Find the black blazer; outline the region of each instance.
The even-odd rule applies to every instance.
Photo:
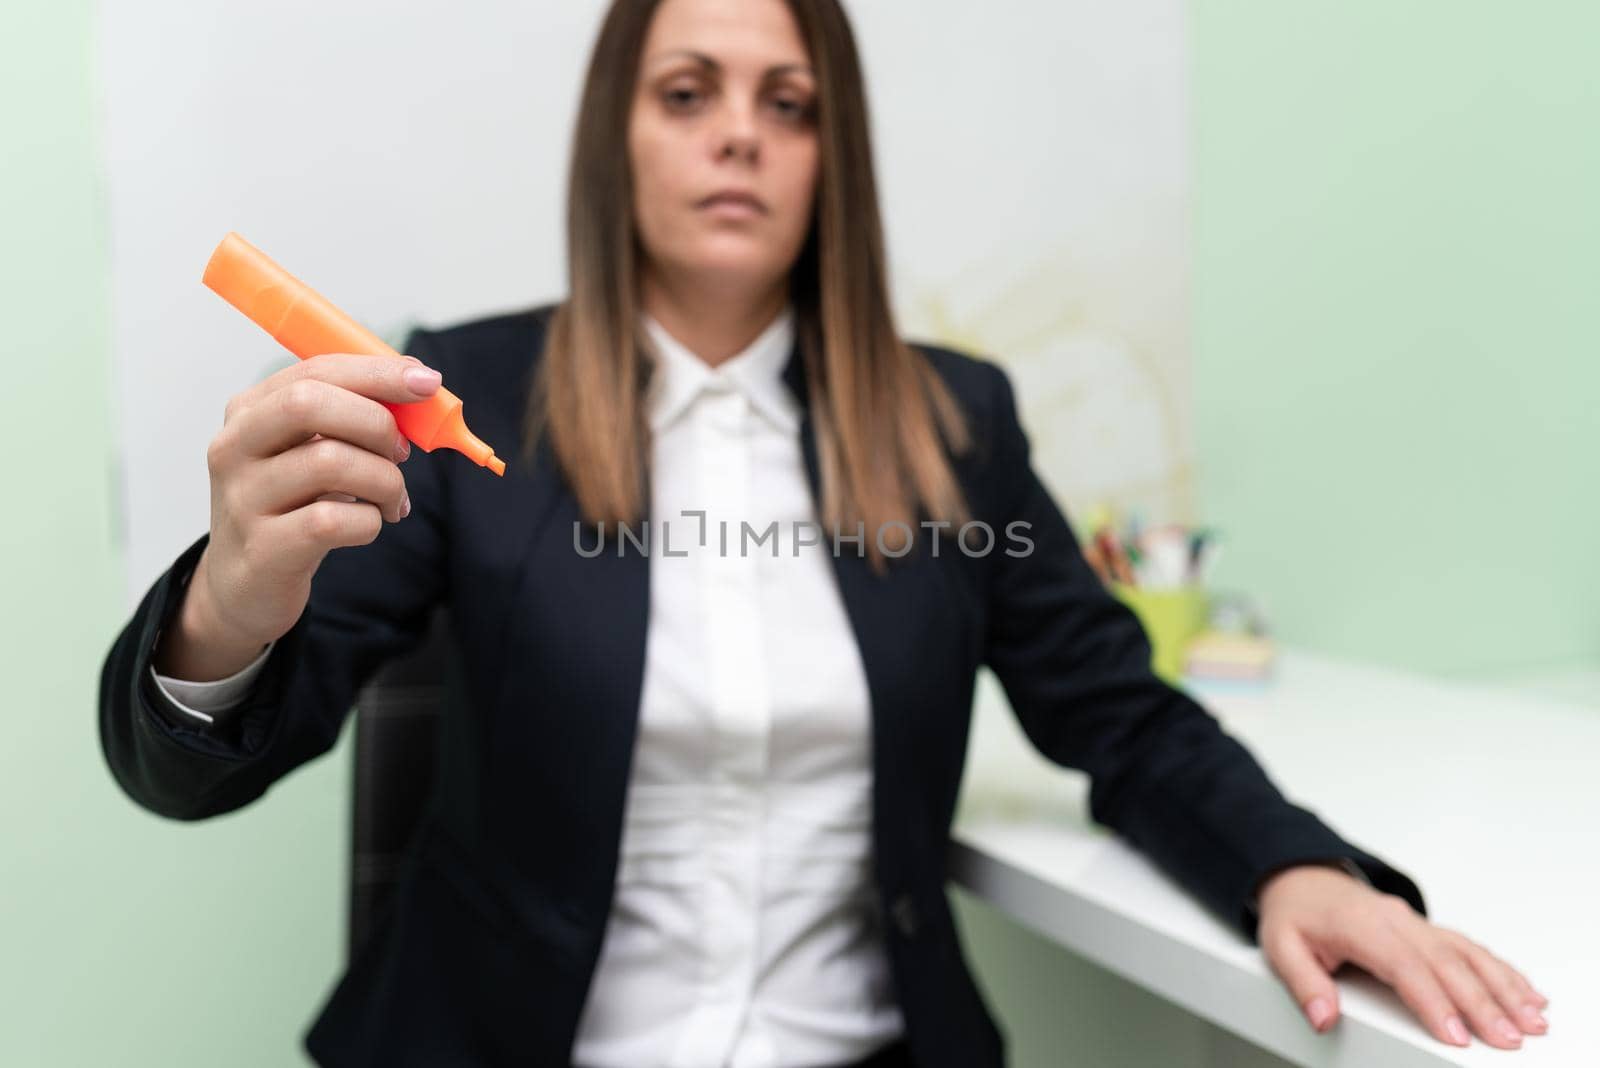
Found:
[[[441,370],[478,436],[498,447],[509,469],[498,479],[450,450],[416,451],[403,468],[414,510],[367,545],[330,552],[315,577],[306,613],[276,646],[250,698],[223,730],[199,729],[169,705],[148,678],[153,646],[208,538],[196,540],[153,585],[108,652],[100,679],[99,728],[105,758],[119,785],[141,806],[174,819],[202,819],[249,804],[292,769],[330,749],[358,690],[384,660],[415,647],[440,600],[450,604],[459,666],[442,716],[438,784],[395,900],[303,1038],[313,1059],[325,1066],[566,1065],[609,913],[640,698],[647,613],[648,559],[628,544],[587,559],[574,551],[575,498],[547,455],[514,461],[529,375],[541,354],[548,306],[413,334],[405,349]],[[945,894],[948,834],[965,756],[976,671],[992,667],[1030,741],[1050,760],[1091,775],[1091,816],[1123,836],[1250,941],[1257,937],[1248,901],[1258,879],[1289,862],[1348,856],[1379,887],[1426,911],[1414,881],[1285,799],[1256,762],[1201,705],[1152,674],[1148,641],[1135,616],[1105,590],[1083,558],[1068,523],[1035,474],[1007,375],[994,363],[946,349],[917,345],[968,413],[978,446],[953,464],[974,512],[1000,535],[994,552],[973,557],[944,542],[936,559],[927,540],[879,578],[849,544],[835,559],[835,574],[867,674],[873,721],[875,883],[907,1034],[920,1068],[984,1068],[1003,1064],[1004,1041],[970,973]],[[1033,552],[1007,555],[1006,527],[1026,521]],[[808,416],[800,433],[812,491],[818,486],[815,440]],[[805,368],[795,352],[784,376],[803,406]]]

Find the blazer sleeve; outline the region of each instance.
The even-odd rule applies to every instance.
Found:
[[[278,778],[332,748],[358,691],[384,661],[418,646],[426,636],[433,607],[447,595],[445,451],[416,449],[401,467],[412,503],[412,513],[397,523],[386,523],[372,543],[330,550],[313,576],[307,607],[293,627],[275,642],[243,701],[211,725],[196,721],[163,692],[150,667],[161,631],[176,617],[187,582],[210,538],[203,534],[155,581],[111,645],[101,668],[97,724],[103,756],[116,782],[133,801],[159,815],[182,820],[201,819],[239,809],[264,793]],[[452,378],[447,355],[429,331],[414,330],[403,350]]]
[[[1425,901],[1412,878],[1341,837],[1311,811],[1287,800],[1252,755],[1200,703],[1153,672],[1150,643],[1136,615],[1105,588],[1083,556],[1068,522],[1031,467],[1029,441],[1021,426],[1009,376],[992,363],[989,466],[993,505],[1002,524],[1021,523],[1031,546],[996,553],[988,600],[985,660],[997,676],[1030,743],[1052,762],[1089,773],[1091,817],[1121,835],[1253,943],[1257,940],[1256,890],[1267,874],[1296,863],[1349,859],[1379,891],[1398,895],[1425,916]]]

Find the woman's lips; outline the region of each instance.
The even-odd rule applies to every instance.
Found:
[[[740,194],[717,194],[700,203],[700,209],[718,217],[748,219],[765,214],[765,208],[759,201],[752,197]]]

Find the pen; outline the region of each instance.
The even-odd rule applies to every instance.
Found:
[[[212,254],[201,281],[253,321],[301,359],[334,352],[396,356],[400,354],[306,284],[294,277],[239,235],[230,231]],[[442,386],[424,400],[407,403],[381,402],[394,414],[399,431],[428,453],[441,446],[453,449],[502,477],[506,467],[490,447],[469,431],[461,413],[461,399]]]

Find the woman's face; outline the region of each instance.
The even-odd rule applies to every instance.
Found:
[[[817,87],[797,25],[784,0],[663,0],[646,35],[629,124],[628,142],[638,234],[652,270],[668,278],[686,279],[729,291],[765,288],[786,277],[801,248],[810,224],[819,165],[815,113]],[[727,191],[755,198],[753,204],[714,200]]]

